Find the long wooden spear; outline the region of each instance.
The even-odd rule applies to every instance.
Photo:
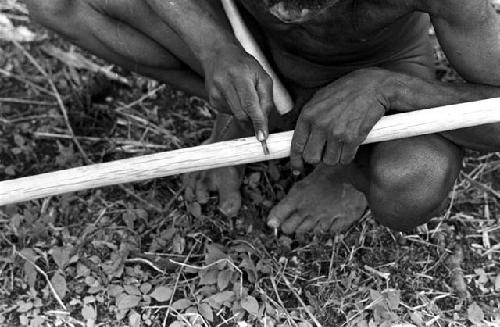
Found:
[[[74,168],[39,175],[0,182],[0,205],[13,203],[71,192],[117,184],[127,183],[197,171],[281,158],[289,156],[293,131],[276,134],[269,136],[268,144],[271,154],[264,156],[260,142],[253,137],[199,146],[93,165]],[[500,97],[484,100],[387,116],[378,122],[364,143],[365,144],[440,132],[461,128],[500,122]]]

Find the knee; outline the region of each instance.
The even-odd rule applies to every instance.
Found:
[[[397,230],[410,230],[430,219],[442,206],[460,170],[461,156],[457,151],[448,151],[430,146],[426,144],[412,144],[411,149],[407,148],[402,151],[394,151],[395,149],[387,146],[383,149],[379,149],[372,158],[371,163],[369,200],[374,217],[382,224]]]

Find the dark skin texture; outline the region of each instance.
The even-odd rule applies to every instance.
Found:
[[[259,64],[240,47],[234,37],[218,1],[173,0],[47,1],[25,0],[35,19],[86,49],[114,63],[166,82],[205,98],[221,111],[233,116],[218,116],[211,142],[254,134],[261,130],[266,138],[269,130],[296,129],[292,143],[291,166],[300,175],[305,164],[319,165],[315,171],[294,186],[289,195],[271,210],[267,223],[287,233],[317,231],[338,232],[360,217],[367,200],[376,220],[392,228],[408,230],[424,222],[438,212],[460,169],[461,157],[460,147],[489,151],[500,150],[500,125],[492,124],[440,134],[387,142],[368,147],[360,146],[375,123],[387,112],[407,111],[500,96],[500,72],[497,68],[500,62],[500,20],[487,0],[397,0],[241,1],[244,16],[296,102],[295,112],[280,118],[272,106],[272,83]],[[227,168],[188,176],[187,199],[207,202],[209,191],[218,191],[222,211],[230,216],[236,215],[241,205],[239,190],[241,169]],[[471,84],[454,85],[433,81],[432,54],[427,34],[429,16],[452,66]]]

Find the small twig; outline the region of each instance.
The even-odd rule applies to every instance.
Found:
[[[465,173],[462,172],[461,175],[472,184],[473,184],[481,189],[490,193],[498,199],[500,199],[500,193],[488,186],[475,180]]]
[[[166,85],[164,84],[161,85],[142,96],[138,99],[127,104],[114,109],[114,110],[119,112],[124,110],[129,109],[134,106],[142,102],[148,98],[154,95],[158,92],[164,89],[165,89]]]
[[[150,261],[146,259],[142,258],[130,258],[125,260],[126,263],[139,263],[144,264],[150,267],[154,270],[162,274],[162,275],[166,275],[166,272],[161,269]]]
[[[83,149],[80,143],[76,137],[70,123],[66,108],[59,92],[52,79],[44,69],[40,65],[37,61],[22,45],[15,41],[13,43],[28,59],[47,80],[60,109],[67,129],[72,138],[73,143],[75,144],[87,165],[92,163],[87,155]]]
[[[165,317],[163,323],[163,327],[166,327],[166,321],[168,317],[170,314],[170,312],[174,297],[174,295],[177,290],[182,272],[183,271],[183,267],[181,266],[177,275],[176,280],[172,294],[172,296],[169,302],[169,306],[165,315]],[[193,246],[185,259],[183,263],[186,264],[191,256],[195,248],[195,246]],[[198,240],[194,240],[197,242],[198,244]]]
[[[26,257],[26,256],[14,249],[16,255],[20,256],[22,258],[32,265],[45,279],[53,295],[61,307],[65,310],[67,310],[67,309],[63,302],[57,293],[50,280],[47,274],[35,263]]]
[[[10,98],[2,97],[1,99],[0,97],[0,102],[5,103],[13,103],[26,104],[44,106],[53,106],[57,103],[39,101],[24,99],[14,98]]]
[[[127,146],[132,146],[148,148],[155,149],[169,149],[169,146],[164,145],[150,144],[139,141],[136,141],[124,139],[105,138],[93,137],[85,137],[77,136],[76,138],[79,140],[93,142],[102,142],[104,141],[114,143],[118,145]],[[33,135],[38,138],[49,138],[68,139],[72,139],[72,135],[60,134],[56,133],[34,132]]]
[[[301,305],[305,311],[317,327],[322,327],[322,325],[312,313],[305,303],[294,288],[292,286],[290,282],[283,273],[281,276],[287,286],[294,295]]]
[[[297,324],[287,311],[285,306],[279,294],[275,278],[271,276],[270,280],[277,298],[277,300],[279,304],[282,308],[287,317],[288,321],[294,326],[296,327],[298,326]]]

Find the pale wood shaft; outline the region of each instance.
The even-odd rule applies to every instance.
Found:
[[[269,135],[268,144],[271,154],[267,156],[263,154],[261,144],[253,137],[223,142],[143,156],[106,163],[63,170],[39,175],[0,182],[0,205],[25,201],[33,199],[116,184],[127,183],[202,170],[282,158],[289,156],[293,130],[282,133]],[[366,139],[365,144],[440,132],[490,123],[500,122],[500,98],[485,100],[399,114],[385,117],[379,121]]]
[[[253,56],[261,65],[263,68],[269,75],[273,81],[273,98],[276,108],[281,115],[285,114],[291,111],[293,107],[293,102],[287,90],[281,82],[264,55],[256,41],[245,24],[233,0],[222,0],[223,6],[229,21],[233,29],[235,36],[238,40],[246,52]]]

